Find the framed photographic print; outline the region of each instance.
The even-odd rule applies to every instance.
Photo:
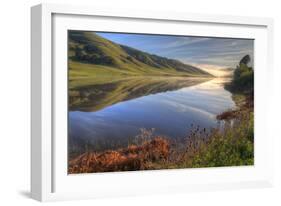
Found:
[[[272,20],[265,18],[241,17],[136,11],[132,11],[46,4],[32,7],[32,144],[31,159],[32,163],[31,188],[32,198],[42,201],[74,199],[186,191],[199,191],[219,189],[254,187],[272,186],[272,143],[273,139],[267,119],[270,112],[270,80],[273,74],[272,61]]]

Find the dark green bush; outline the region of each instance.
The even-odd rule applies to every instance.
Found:
[[[227,87],[229,89],[233,92],[251,93],[254,89],[254,72],[253,68],[248,66],[250,59],[249,55],[246,55],[246,56],[242,58],[239,65],[234,72],[233,80],[232,81]]]

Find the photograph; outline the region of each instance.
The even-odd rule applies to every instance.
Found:
[[[217,37],[211,36],[198,36],[138,33],[125,33],[117,32],[68,30],[67,36],[68,96],[68,116],[67,163],[68,174],[115,172],[172,169],[231,167],[238,166],[254,166],[254,39]]]

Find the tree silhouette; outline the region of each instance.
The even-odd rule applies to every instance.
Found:
[[[251,60],[251,59],[249,55],[245,55],[240,61],[240,65],[243,64],[244,64],[248,66],[248,64]]]

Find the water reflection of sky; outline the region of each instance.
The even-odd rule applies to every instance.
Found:
[[[217,123],[216,119],[216,115],[235,106],[230,93],[223,89],[222,80],[218,79],[214,80],[190,87],[180,89],[176,91],[165,92],[146,96],[113,105],[96,112],[81,112],[77,111],[69,113],[70,135],[71,140],[79,139],[80,142],[87,141],[94,142],[95,139],[101,139],[108,138],[117,140],[136,136],[139,132],[139,128],[155,128],[156,134],[159,134],[171,137],[183,137],[188,133],[188,129],[191,124],[198,125],[202,127],[215,127]]]

